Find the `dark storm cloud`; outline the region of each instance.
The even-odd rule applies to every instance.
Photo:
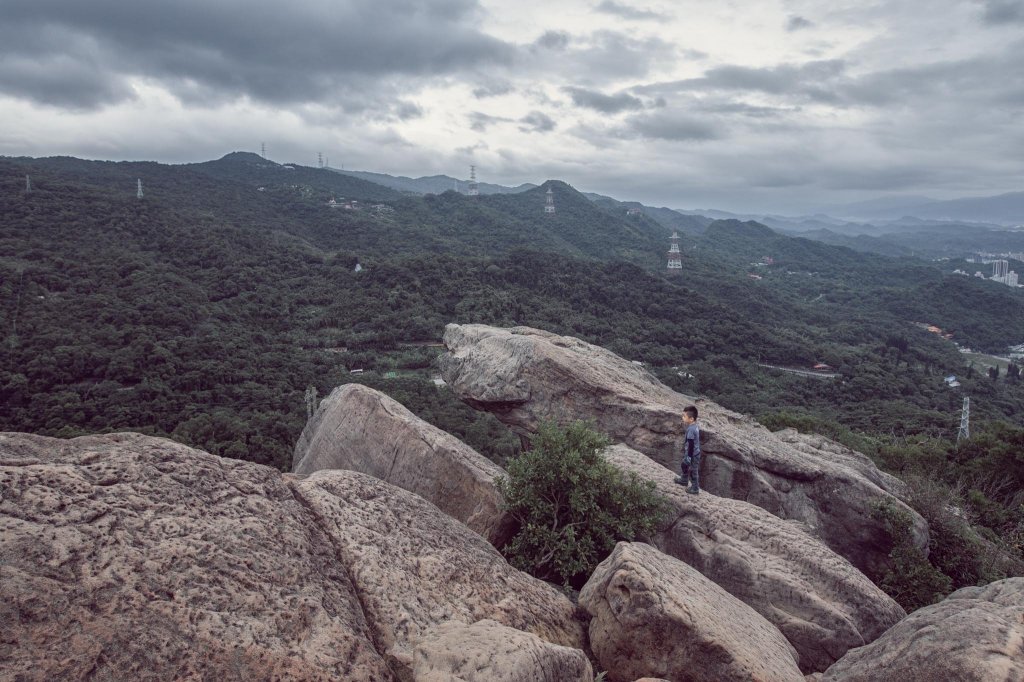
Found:
[[[544,113],[539,111],[532,111],[527,115],[520,119],[520,131],[531,133],[538,132],[547,132],[553,130],[556,126],[556,122]]]
[[[661,13],[655,12],[648,9],[639,9],[610,0],[603,0],[595,9],[600,12],[615,15],[626,19],[639,20],[664,20],[668,17]]]
[[[991,24],[1024,23],[1024,3],[1020,0],[987,0],[983,3],[984,7],[983,17],[985,22]]]
[[[480,32],[469,25],[478,9],[476,0],[440,0],[423,4],[412,0],[287,3],[272,2],[179,0],[173,3],[125,3],[118,0],[5,0],[0,33],[0,88],[40,102],[94,106],[130,96],[125,82],[132,77],[153,78],[177,93],[225,100],[245,96],[271,103],[337,102],[386,78],[431,76],[513,61],[517,48]],[[50,61],[65,59],[81,63],[79,70],[68,69],[33,88],[26,87],[24,74],[10,64],[19,59]]]
[[[567,87],[563,89],[572,97],[574,104],[606,113],[616,113],[626,110],[635,110],[644,108],[643,102],[638,98],[626,93],[621,93],[614,95],[607,95],[599,92],[576,87]]]
[[[134,98],[135,92],[123,79],[106,75],[97,66],[63,55],[49,55],[36,59],[9,57],[0,60],[0,89],[4,94],[52,106],[73,109],[90,109]]]
[[[786,31],[791,32],[811,27],[815,24],[807,19],[801,16],[793,15],[788,18],[786,25]]]

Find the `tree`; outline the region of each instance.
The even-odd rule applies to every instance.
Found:
[[[586,423],[576,421],[563,430],[553,423],[542,424],[531,449],[509,463],[507,477],[498,477],[498,486],[505,499],[505,507],[518,524],[518,531],[503,550],[511,564],[542,579],[556,581],[577,589],[584,584],[598,563],[608,555],[618,541],[642,538],[653,532],[665,511],[665,501],[657,494],[653,483],[639,480],[635,474],[626,475],[607,461],[600,452],[610,443],[607,437],[592,430]]]

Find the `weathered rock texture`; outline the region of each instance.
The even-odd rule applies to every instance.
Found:
[[[902,608],[845,559],[831,550],[796,522],[785,521],[747,502],[714,496],[705,492],[697,496],[686,494],[683,486],[673,483],[674,474],[638,452],[620,444],[605,449],[604,456],[617,467],[656,484],[658,492],[667,499],[669,510],[650,542],[661,551],[688,564],[754,610],[778,628],[799,653],[798,661],[803,672],[823,671],[851,649],[873,641],[906,615]]]
[[[580,603],[593,617],[590,626],[590,638],[594,653],[612,680],[628,682],[644,675],[696,682],[803,681],[792,647],[777,629],[749,607],[727,593],[693,568],[643,543],[619,543],[609,557],[600,564],[580,594]]]
[[[914,612],[873,643],[850,652],[824,673],[822,682],[905,682],[917,680],[948,682],[1021,682],[1024,678],[1024,578],[1010,578],[982,587],[969,587],[958,590],[939,603]]]
[[[342,469],[360,471],[419,495],[500,547],[514,530],[510,518],[501,511],[502,498],[494,483],[495,477],[504,473],[502,469],[456,438],[422,420],[396,401],[376,390],[357,384],[348,384],[335,389],[320,405],[305,427],[297,443],[293,458],[293,472],[304,475],[325,469]]]
[[[424,499],[359,472],[322,470],[294,484],[295,491],[321,526],[328,528],[336,552],[355,588],[378,649],[397,663],[397,670],[411,665],[414,642],[433,626],[450,620],[469,624],[487,618],[536,635],[551,643],[582,649],[586,638],[570,601],[558,590],[510,567],[501,556],[485,539],[442,513]]]
[[[927,550],[927,523],[896,496],[900,491],[887,489],[888,477],[862,474],[863,460],[852,466],[848,457],[827,449],[815,449],[805,442],[797,449],[752,420],[713,403],[673,392],[640,367],[606,350],[574,338],[523,327],[502,329],[480,325],[447,325],[444,340],[448,352],[441,357],[442,376],[459,397],[475,408],[488,410],[520,434],[528,437],[542,420],[590,419],[615,441],[624,443],[676,471],[685,431],[680,415],[684,406],[695,403],[700,411],[703,458],[702,485],[716,495],[749,501],[778,516],[804,522],[831,547],[861,569],[875,576],[887,565],[892,539],[883,523],[873,518],[872,511],[881,502],[903,509],[911,518],[916,545]]]
[[[460,623],[447,623],[436,627],[427,633],[415,648],[413,669],[416,682],[593,682],[594,676],[590,662],[581,650],[551,644],[533,635],[488,620],[484,620],[468,626]]]
[[[32,680],[75,679],[193,679],[390,680],[411,675],[411,636],[449,619],[470,622],[486,618],[528,630],[559,644],[582,647],[583,633],[570,602],[556,590],[509,567],[488,543],[417,496],[356,472],[320,472],[303,481],[256,464],[220,458],[164,440],[129,433],[63,440],[19,434],[0,435],[0,678]]]

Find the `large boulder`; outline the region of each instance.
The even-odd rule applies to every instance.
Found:
[[[854,464],[831,449],[816,449],[805,443],[798,449],[751,419],[710,402],[674,392],[641,367],[606,350],[574,338],[523,327],[504,329],[480,325],[448,325],[443,338],[448,351],[441,358],[442,377],[460,398],[475,408],[489,411],[527,439],[542,420],[593,420],[598,429],[648,456],[667,468],[678,470],[685,429],[680,416],[685,405],[696,404],[700,411],[703,457],[702,486],[717,495],[748,501],[782,518],[800,520],[834,549],[862,570],[877,576],[887,567],[893,537],[874,511],[883,503],[903,510],[911,520],[913,540],[920,549],[927,550],[927,523],[898,497],[899,490],[889,490],[886,476],[864,475],[865,461]]]
[[[0,678],[14,680],[155,679],[393,679],[392,671],[377,648],[345,566],[338,562],[329,532],[312,521],[279,472],[266,467],[212,456],[166,440],[129,433],[61,440],[18,434],[0,434]]]
[[[872,644],[851,651],[825,672],[821,682],[906,682],[910,680],[934,680],[954,682],[1024,681],[1024,578],[1017,577],[995,582],[983,587],[966,587],[955,592],[939,603],[915,611]]]
[[[795,659],[795,652],[780,632],[760,615],[706,578],[697,570],[642,543],[619,543],[610,556],[600,564],[580,593],[580,604],[591,614],[590,637],[595,656],[613,681],[628,682],[644,676],[696,682],[803,682],[803,678]]]
[[[413,670],[416,682],[593,682],[594,677],[591,664],[582,650],[551,644],[534,635],[510,628],[490,620],[483,620],[470,625],[453,622],[440,625],[425,634],[415,648]]]
[[[419,495],[500,547],[514,530],[511,519],[501,511],[502,498],[495,485],[495,478],[505,472],[501,468],[456,438],[422,420],[396,401],[379,391],[357,384],[348,384],[335,389],[321,403],[306,425],[295,447],[293,459],[293,472],[304,475],[325,469],[346,469],[365,473]]]
[[[823,671],[849,650],[871,642],[906,615],[902,608],[849,562],[824,545],[798,523],[779,518],[747,502],[718,497],[705,492],[697,496],[686,494],[683,486],[673,483],[674,474],[640,453],[620,444],[605,449],[604,456],[617,467],[655,484],[659,493],[667,500],[668,512],[649,541],[657,549],[690,565],[776,626],[799,653],[799,665],[804,672]]]
[[[129,433],[61,440],[21,434],[0,435],[0,679],[210,679],[379,680],[410,679],[413,644],[421,632],[450,620],[469,624],[485,618],[527,631],[553,643],[582,649],[586,638],[570,601],[557,590],[510,567],[484,539],[417,496],[361,473],[323,470],[303,480],[255,464],[216,457],[166,440]]]
[[[294,490],[316,522],[329,530],[336,554],[353,584],[377,646],[399,670],[411,668],[413,648],[426,631],[440,623],[454,620],[469,625],[485,618],[533,634],[549,642],[578,649],[585,648],[585,633],[571,602],[559,590],[510,567],[503,558],[484,538],[442,513],[424,499],[363,473],[324,469],[294,483]]]

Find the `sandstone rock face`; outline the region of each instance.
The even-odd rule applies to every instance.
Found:
[[[904,510],[912,519],[915,541],[925,551],[927,547],[927,523],[886,488],[888,479],[880,475],[865,476],[863,459],[852,465],[848,457],[829,449],[817,450],[804,441],[799,449],[748,418],[712,403],[673,392],[642,368],[606,350],[574,338],[523,327],[502,329],[480,325],[447,325],[444,339],[448,352],[441,357],[442,376],[458,396],[473,407],[490,411],[520,434],[528,437],[542,420],[591,419],[615,441],[622,442],[677,472],[685,430],[680,417],[683,407],[695,403],[700,411],[703,453],[702,486],[719,496],[748,501],[778,516],[804,522],[831,547],[861,569],[876,575],[887,565],[892,540],[882,523],[871,517],[876,504],[887,503]]]
[[[533,634],[553,644],[583,649],[586,637],[571,602],[558,590],[510,567],[489,543],[421,498],[363,473],[323,470],[293,484],[296,492],[321,526],[329,529],[335,552],[349,575],[378,647],[399,670],[411,667],[414,644],[434,625],[452,620],[468,624],[487,619]]]
[[[0,592],[0,678],[32,680],[127,679],[394,679],[390,668],[376,648],[345,567],[336,561],[330,536],[309,518],[279,473],[267,467],[215,457],[165,440],[124,433],[65,441],[18,434],[0,434]]]
[[[739,682],[748,680],[802,682],[804,677],[797,666],[793,649],[778,630],[750,608],[724,591],[693,568],[642,543],[619,543],[609,557],[600,564],[580,594],[580,603],[592,616],[590,635],[593,650],[602,667],[608,670],[610,679],[626,682],[645,676],[697,682]]]
[[[825,672],[821,679],[825,682],[904,682],[911,680],[926,680],[966,682],[1018,682],[1024,679],[1024,578],[1017,577],[996,582],[984,587],[969,587],[958,590],[939,603],[915,611],[872,644],[852,651]]]
[[[605,449],[604,456],[615,466],[656,484],[658,492],[668,500],[669,512],[650,541],[657,549],[690,565],[776,626],[800,654],[798,661],[803,672],[824,670],[851,649],[871,642],[906,615],[903,609],[850,563],[823,544],[799,524],[779,518],[749,503],[720,497],[704,492],[697,496],[686,494],[683,486],[673,483],[674,474],[644,455],[621,444]]]
[[[594,676],[590,662],[582,651],[548,643],[533,635],[501,625],[491,620],[483,620],[469,626],[458,623],[447,623],[436,627],[427,633],[415,648],[413,670],[416,682],[593,682]]]
[[[501,510],[502,498],[494,483],[495,477],[504,473],[502,469],[456,438],[422,420],[396,401],[376,390],[357,384],[349,384],[337,388],[324,400],[306,425],[297,443],[293,458],[293,472],[304,475],[323,469],[343,469],[359,471],[415,493],[482,535],[499,548],[513,530],[510,519]]]
[[[583,647],[584,635],[571,603],[560,592],[509,567],[485,540],[417,496],[357,472],[323,471],[301,481],[263,466],[216,457],[166,440],[131,434],[112,434],[65,441],[21,434],[0,434],[0,673],[2,679],[205,679],[380,680],[411,679],[412,636],[445,621],[473,622],[486,618],[531,632],[560,645]]]

